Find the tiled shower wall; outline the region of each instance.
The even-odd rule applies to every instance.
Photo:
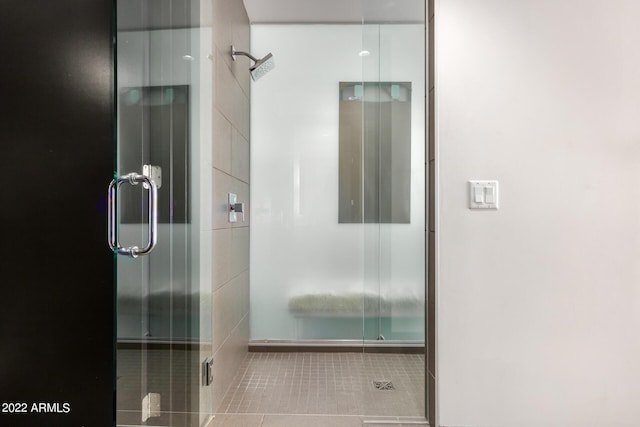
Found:
[[[230,55],[230,45],[234,45],[237,50],[250,51],[250,33],[249,20],[242,0],[213,0],[213,47],[213,109],[211,118],[213,131],[212,164],[213,168],[212,249],[212,309],[213,313],[212,344],[214,359],[213,383],[210,387],[214,412],[220,406],[224,394],[235,374],[247,351],[249,331],[249,137],[250,61],[244,56],[233,62]],[[244,202],[247,212],[244,219],[232,224],[228,219],[228,192],[237,194],[239,202]]]

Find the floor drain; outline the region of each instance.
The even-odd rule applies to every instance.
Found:
[[[395,388],[392,382],[390,381],[373,381],[374,387],[378,390],[395,390]]]

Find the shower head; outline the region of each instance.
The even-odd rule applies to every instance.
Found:
[[[234,61],[237,54],[238,55],[246,56],[255,62],[250,68],[250,73],[253,80],[256,81],[270,71],[275,67],[275,63],[271,52],[261,59],[258,59],[246,52],[238,51],[235,50],[234,46],[231,46],[231,56]]]
[[[253,80],[256,81],[270,71],[275,67],[275,63],[273,57],[274,56],[270,53],[263,58],[256,62],[250,69],[250,73]]]

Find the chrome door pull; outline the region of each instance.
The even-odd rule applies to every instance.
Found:
[[[135,173],[130,173],[111,180],[108,190],[108,242],[111,249],[121,255],[126,255],[135,258],[141,255],[148,255],[154,248],[157,242],[157,225],[158,221],[157,198],[157,188],[156,184],[153,180],[146,176]],[[140,183],[144,183],[148,189],[148,206],[149,224],[148,226],[149,242],[142,250],[135,246],[124,248],[120,245],[117,227],[117,214],[116,209],[118,202],[118,192],[121,185],[127,182],[134,186]]]

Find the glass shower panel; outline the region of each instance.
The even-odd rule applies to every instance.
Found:
[[[331,361],[326,365],[308,365],[313,372],[323,371],[339,380],[344,393],[334,407],[308,409],[303,402],[287,411],[307,413],[334,412],[421,422],[424,416],[424,340],[425,239],[424,22],[421,16],[422,23],[388,26],[386,22],[326,24],[252,24],[251,48],[258,57],[272,51],[278,68],[251,86],[251,226],[250,245],[251,293],[251,344],[256,352],[282,350],[304,353],[305,362],[321,359],[306,351],[322,351]],[[302,356],[288,353],[284,356],[267,354],[250,359],[292,360]],[[338,374],[340,363],[349,361],[348,378]],[[363,9],[374,3],[381,9],[393,3],[362,2]],[[379,392],[397,387],[396,393]],[[327,388],[321,381],[320,392]],[[312,53],[301,58],[300,52]]]
[[[273,50],[279,68],[252,86],[251,180],[252,184],[251,283],[251,337],[255,342],[317,340],[345,340],[394,341],[421,346],[424,339],[424,54],[419,50],[424,41],[424,24],[380,25],[252,25],[252,48],[259,55]],[[301,63],[298,56],[302,46],[315,54]],[[303,87],[307,96],[299,96]]]
[[[376,194],[363,196],[375,201],[364,204],[364,277],[365,295],[374,301],[364,320],[364,336],[370,346],[400,346],[421,351],[424,347],[425,298],[425,111],[424,22],[393,24],[384,22],[385,13],[373,4],[365,11],[365,23],[363,33],[363,45],[367,55],[363,61],[364,88],[370,87],[363,106],[363,146],[364,168],[372,171],[364,174],[364,179],[376,183],[369,186],[368,192]]]
[[[199,159],[206,158],[211,141],[206,118],[211,76],[209,59],[211,31],[199,24],[200,2],[185,0],[169,2],[134,2],[118,0],[116,105],[117,109],[117,144],[116,177],[133,173],[145,176],[154,182],[157,189],[157,245],[148,255],[135,257],[116,256],[117,280],[117,425],[199,426],[212,411],[207,389],[203,387],[200,362],[210,351],[211,312],[206,303],[206,283],[211,281],[201,258],[210,259],[210,251],[200,230],[207,230],[202,199],[210,179]],[[122,246],[141,246],[147,241],[150,217],[147,194],[150,190],[147,184],[131,185],[127,182],[120,187],[117,206],[119,239]]]
[[[361,346],[363,335],[363,270],[364,232],[362,224],[339,222],[339,172],[340,82],[362,82],[362,25],[252,25],[252,49],[259,55],[272,51],[278,67],[252,86],[251,193],[251,337],[254,342],[288,341],[299,344],[310,341],[322,346],[345,344]],[[313,53],[300,62],[300,50]],[[359,121],[353,127],[360,129]]]

